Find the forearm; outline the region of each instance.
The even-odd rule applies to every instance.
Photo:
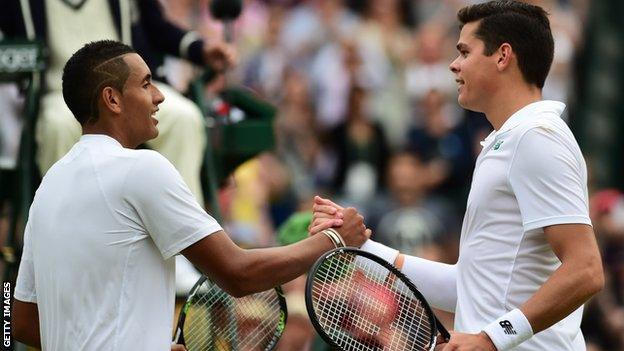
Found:
[[[38,311],[37,305],[33,303],[18,301],[20,300],[15,299],[13,305],[12,333],[16,340],[26,345],[40,349],[41,347]]]
[[[457,290],[456,286],[457,276],[457,271],[456,266],[428,260],[413,256],[406,255],[402,271],[416,286],[431,306],[449,312],[454,312],[456,307],[457,299]]]
[[[238,288],[242,289],[244,294],[265,290],[292,280],[301,275],[307,272],[317,259],[324,253],[333,248],[332,242],[324,235],[315,235],[297,243],[288,246],[258,249],[245,250],[239,271],[240,279],[238,280],[245,283]]]
[[[41,349],[41,344],[39,330],[38,326],[35,328],[33,328],[29,331],[24,334],[23,334],[18,338],[19,337],[14,338],[21,343],[25,344],[26,345],[37,349]]]
[[[405,259],[401,270],[414,284],[432,306],[450,312],[454,312],[456,305],[457,297],[456,280],[456,266],[428,260],[413,256],[405,255]],[[379,256],[390,263],[394,265],[398,251],[373,241],[369,240],[362,246],[362,250],[370,252]]]
[[[534,333],[537,333],[551,326],[567,316],[582,305],[593,295],[602,288],[603,283],[601,266],[587,262],[563,263],[536,293],[525,303],[520,308],[530,323]]]

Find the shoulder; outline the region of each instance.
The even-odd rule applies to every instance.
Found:
[[[584,160],[580,149],[573,135],[563,120],[557,116],[545,116],[527,123],[517,135],[516,144],[510,167],[514,167],[517,171],[522,170],[534,175],[543,174],[553,178],[557,175],[563,175],[565,169],[574,170],[578,173],[584,168]]]
[[[146,150],[131,150],[131,156],[135,159],[134,164],[133,170],[137,172],[146,172],[151,173],[155,171],[162,170],[174,169],[174,167],[169,160],[156,151],[150,150],[144,149]]]
[[[580,150],[574,136],[568,126],[559,115],[552,113],[545,112],[530,122],[521,127],[521,129],[517,134],[517,150],[534,151],[543,154],[547,154],[553,151],[566,152],[576,154],[580,154]]]
[[[138,189],[153,186],[164,186],[169,183],[177,183],[180,177],[178,172],[170,161],[156,151],[150,150],[132,150],[131,155],[134,160],[128,172],[127,183]]]

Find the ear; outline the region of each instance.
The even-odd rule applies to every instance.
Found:
[[[512,47],[509,43],[503,43],[498,49],[496,53],[498,57],[497,65],[498,71],[503,71],[511,65],[514,54]]]
[[[107,85],[102,91],[101,95],[102,99],[103,107],[108,110],[115,114],[121,113],[122,109],[122,105],[121,96],[120,92],[113,88]]]

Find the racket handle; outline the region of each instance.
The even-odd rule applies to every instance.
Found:
[[[450,334],[446,328],[444,326],[439,320],[437,317],[438,316],[434,316],[437,328],[440,333],[442,337],[444,342],[448,342],[450,339]]]

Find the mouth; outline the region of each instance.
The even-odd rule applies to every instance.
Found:
[[[455,80],[457,84],[458,90],[465,84],[465,83],[466,82],[461,79],[457,79]]]
[[[151,117],[155,122],[155,124],[158,124],[158,119],[156,117],[156,113],[160,110],[158,109],[157,109],[153,111],[150,116],[151,116]]]

